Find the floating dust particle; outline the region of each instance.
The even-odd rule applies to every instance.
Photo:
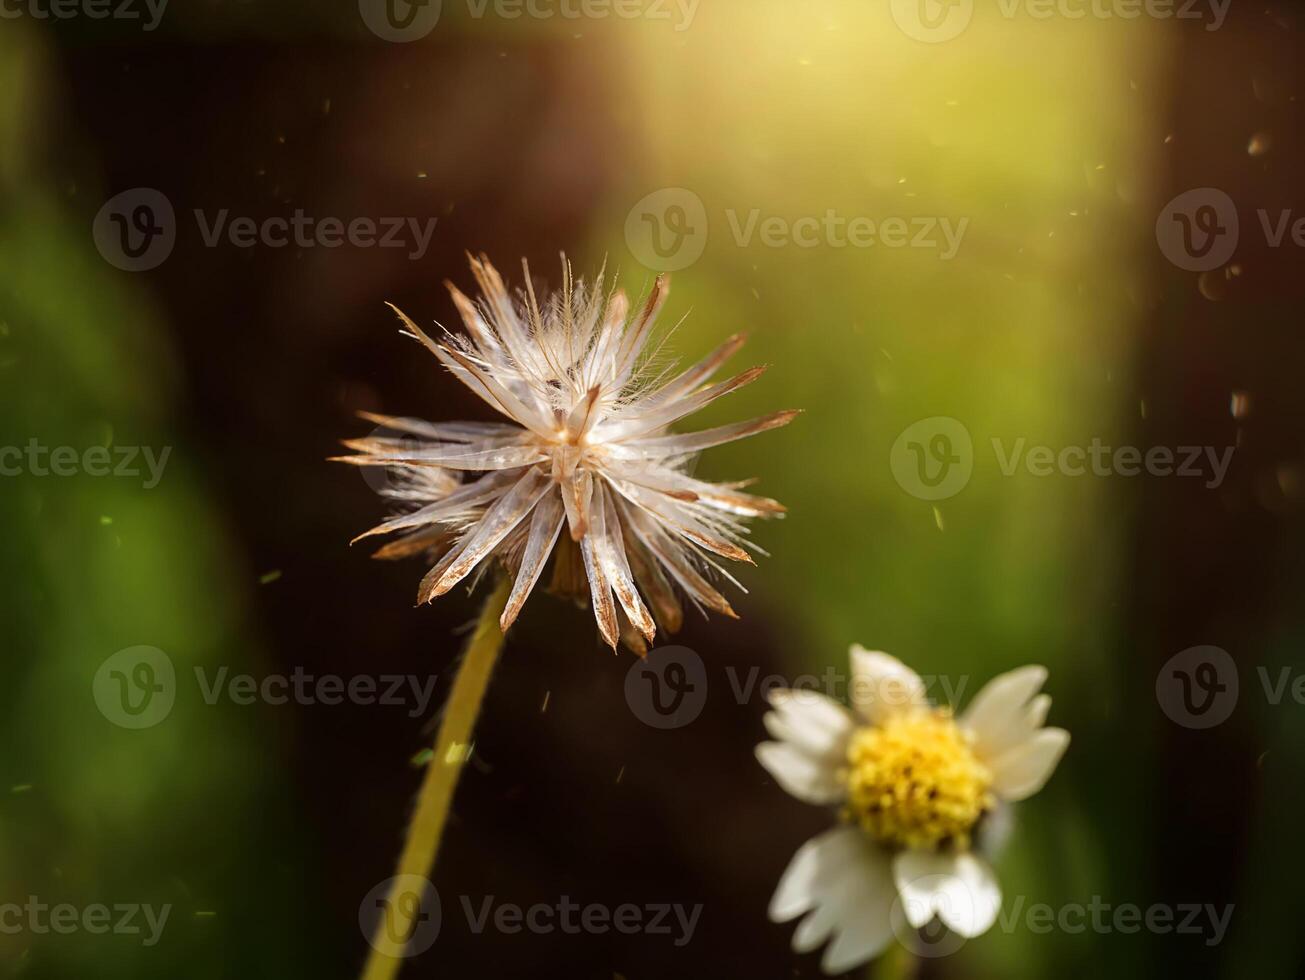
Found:
[[[755,287],[751,287],[751,291],[754,297],[758,301],[762,300],[761,299],[759,291]]]
[[[217,911],[201,910],[193,912],[194,918],[215,918],[217,915]]]
[[[1249,417],[1251,409],[1251,397],[1249,392],[1237,390],[1231,391],[1230,402],[1230,413],[1234,418],[1241,419]]]
[[[332,106],[332,100],[328,97],[323,99],[321,107],[321,114],[326,117],[330,114]]]
[[[1247,145],[1246,152],[1252,157],[1259,157],[1264,155],[1271,149],[1273,144],[1272,137],[1267,133],[1261,131],[1252,135]]]
[[[1204,298],[1217,302],[1223,300],[1228,294],[1230,281],[1241,275],[1241,269],[1239,265],[1234,265],[1222,269],[1208,270],[1200,274],[1198,281],[1198,290]]]
[[[428,172],[423,170],[424,171],[418,171],[416,175],[417,179],[428,179]]]
[[[11,793],[16,795],[26,793],[32,790],[34,784],[27,783],[23,784],[17,784],[11,788]]]
[[[1145,399],[1141,399],[1139,402],[1139,406],[1140,416],[1143,420],[1147,419],[1148,407]]]
[[[545,694],[540,711],[541,714],[546,713],[551,695],[551,690],[547,690]]]
[[[411,757],[410,762],[411,766],[419,768],[428,765],[434,754],[432,748],[425,748],[420,750]]]
[[[811,66],[812,62],[810,58],[802,57],[797,60],[797,64],[800,66],[805,67]]]
[[[622,766],[617,775],[615,782],[619,785],[622,781],[624,774],[625,770],[625,766]]]
[[[113,524],[113,518],[108,515],[101,515],[99,519],[100,526],[109,526]]]
[[[939,531],[945,531],[945,525],[943,516],[941,511],[936,505],[932,507],[935,523]]]
[[[278,134],[276,137],[276,143],[283,145],[286,143],[286,138],[284,134]]]
[[[258,580],[260,585],[268,585],[280,579],[283,572],[279,569],[275,569],[267,572],[261,575]]]
[[[1173,143],[1175,137],[1173,133],[1169,133],[1164,137],[1163,142],[1165,144],[1169,144]]]

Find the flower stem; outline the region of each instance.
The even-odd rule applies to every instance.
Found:
[[[899,943],[893,942],[888,948],[871,966],[867,972],[868,980],[914,980],[918,971],[918,963],[911,951]]]
[[[497,624],[509,595],[510,581],[504,576],[486,601],[469,642],[442,719],[422,783],[408,834],[386,902],[386,908],[397,907],[402,893],[411,888],[403,876],[427,877],[433,868],[458,779],[469,754],[472,731],[505,637]],[[403,944],[397,945],[384,935],[386,924],[382,915],[361,980],[394,980],[403,959]]]

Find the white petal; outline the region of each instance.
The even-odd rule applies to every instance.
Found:
[[[993,788],[1003,798],[1012,801],[1022,800],[1034,794],[1045,785],[1068,746],[1070,739],[1068,731],[1057,728],[1042,728],[1018,745],[1008,750],[990,762],[993,776]]]
[[[843,800],[845,788],[837,776],[836,766],[831,762],[815,759],[789,742],[764,742],[757,746],[755,752],[757,759],[783,789],[798,799],[817,805],[829,805]]]
[[[849,712],[830,698],[816,691],[783,689],[771,692],[768,699],[775,710],[766,714],[764,721],[770,734],[776,738],[790,742],[815,758],[837,757],[840,761],[845,755],[848,739],[856,726]]]
[[[896,891],[893,884],[889,856],[855,827],[843,826],[812,839],[799,850],[782,877],[769,911],[774,921],[783,921],[810,911],[795,931],[792,945],[795,952],[807,952],[830,940],[821,965],[827,973],[839,973],[870,959],[884,947],[892,936],[890,914]]]
[[[967,939],[984,933],[995,922],[1001,903],[1000,889],[991,867],[971,852],[956,854],[907,850],[897,856],[893,865],[894,877],[906,919],[915,929],[924,926],[936,916],[953,931]]]
[[[848,825],[841,825],[809,840],[798,849],[780,879],[768,910],[769,918],[776,923],[788,921],[810,910],[818,904],[822,893],[846,866],[849,860],[864,843],[864,835],[858,828]]]
[[[874,723],[881,723],[895,714],[927,704],[924,682],[916,673],[895,657],[880,651],[869,651],[858,644],[851,647],[852,685],[851,700],[863,717]]]
[[[872,872],[867,865],[856,870],[854,891],[844,900],[852,915],[840,924],[821,961],[822,970],[829,975],[841,974],[872,959],[884,949],[893,937],[891,914],[896,894],[892,879],[888,855],[880,850],[879,860]]]
[[[1011,726],[1018,724],[1030,699],[1036,694],[1046,680],[1047,674],[1046,668],[1039,666],[1025,666],[993,678],[981,689],[961,716],[961,724],[975,735],[976,749],[981,756],[988,756],[1000,751],[1004,739],[1008,739]]]
[[[1051,697],[1046,694],[1038,694],[997,733],[993,733],[981,740],[975,735],[975,751],[984,762],[990,762],[1001,755],[1021,744],[1042,727],[1051,706]]]

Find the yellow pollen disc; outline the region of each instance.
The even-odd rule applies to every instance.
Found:
[[[848,798],[842,815],[878,841],[919,849],[933,849],[945,841],[962,850],[969,847],[971,830],[982,814],[994,806],[990,771],[977,760],[965,735],[945,710],[930,710],[895,716],[881,726],[860,728],[852,737],[848,749],[846,776]]]

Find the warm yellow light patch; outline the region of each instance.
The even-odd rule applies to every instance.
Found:
[[[889,719],[884,725],[859,729],[850,740],[846,773],[848,799],[843,816],[880,841],[913,848],[933,849],[945,841],[961,849],[969,848],[971,830],[981,815],[995,804],[989,791],[991,773],[975,756],[965,736],[946,710],[913,712]]]

